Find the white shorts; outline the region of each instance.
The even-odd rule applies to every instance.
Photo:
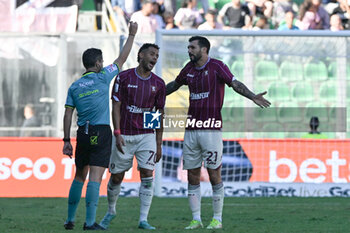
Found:
[[[185,132],[183,148],[183,169],[187,170],[201,167],[204,161],[204,167],[212,169],[216,169],[221,165],[222,161],[223,145],[222,136],[222,132],[218,130],[186,130]]]
[[[155,134],[143,134],[139,135],[120,135],[124,138],[125,146],[122,147],[125,154],[122,154],[116,147],[116,141],[113,135],[111,158],[110,156],[109,170],[112,174],[119,173],[127,171],[132,167],[134,154],[136,158],[138,163],[138,169],[143,168],[151,170],[154,170],[156,157],[156,139]]]

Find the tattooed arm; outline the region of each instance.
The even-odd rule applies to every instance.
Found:
[[[247,98],[253,100],[253,99],[256,95],[252,92],[241,82],[237,80],[233,80],[231,84],[231,88],[232,87],[234,91]]]
[[[266,107],[268,107],[272,104],[262,96],[267,93],[266,91],[258,94],[257,95],[252,92],[241,82],[237,80],[233,80],[235,81],[232,81],[231,86],[232,87],[234,91],[247,98],[253,101],[254,103],[263,108]]]

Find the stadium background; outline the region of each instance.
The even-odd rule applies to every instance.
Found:
[[[155,42],[161,46],[160,56],[155,72],[168,82],[174,79],[187,59],[187,39],[193,35],[206,35],[212,44],[211,56],[223,60],[236,76],[256,92],[266,90],[272,103],[272,111],[262,111],[226,87],[223,113],[224,123],[237,122],[239,129],[224,131],[225,145],[223,164],[223,174],[227,196],[349,196],[349,145],[347,124],[350,119],[344,112],[350,99],[349,36],[349,32],[311,31],[288,32],[268,31],[173,31],[159,30],[156,35],[137,36],[135,45],[124,69],[137,65],[136,58],[138,48],[145,42]],[[44,197],[65,197],[73,175],[72,162],[61,154],[62,122],[66,92],[70,84],[79,77],[84,70],[81,63],[81,54],[87,47],[98,47],[103,50],[105,63],[111,62],[117,55],[126,36],[119,33],[94,33],[88,32],[46,33],[0,32],[1,97],[0,102],[0,142],[1,146],[0,163],[1,197],[39,196]],[[156,192],[158,196],[186,196],[187,185],[180,161],[183,132],[167,132],[165,135],[162,166],[157,166],[156,179]],[[23,109],[27,103],[33,103],[42,123],[40,127],[22,129]],[[316,114],[321,120],[320,130],[330,139],[316,140],[299,138],[309,130],[307,121]],[[188,105],[188,92],[186,88],[182,88],[167,98],[166,107],[185,109]],[[138,171],[130,170],[122,190],[126,196],[137,196],[138,182]],[[17,138],[22,130],[41,132],[42,138]],[[210,195],[210,185],[204,184],[202,189],[203,195]],[[258,123],[258,128],[248,129],[252,123]],[[22,187],[31,187],[29,191],[23,192]],[[201,180],[207,181],[205,171]],[[105,188],[101,188],[102,196],[106,193]],[[71,135],[76,135],[73,127]]]

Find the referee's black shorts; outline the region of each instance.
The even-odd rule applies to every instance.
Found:
[[[109,125],[90,125],[88,131],[85,128],[85,126],[80,126],[77,131],[77,141],[75,157],[75,163],[78,168],[82,169],[86,165],[103,167],[108,168],[110,159],[111,152],[112,134],[111,129]]]

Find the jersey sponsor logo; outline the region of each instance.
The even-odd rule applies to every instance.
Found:
[[[129,107],[129,104],[126,108],[129,112],[134,113],[143,113],[143,112],[142,108],[140,108],[134,105],[130,105]]]
[[[156,86],[151,86],[151,90],[152,92],[156,92]]]
[[[205,76],[209,75],[208,74],[208,70],[205,70],[204,73]]]
[[[97,93],[100,91],[97,89],[83,93],[79,94],[79,98],[86,97],[84,96],[89,96],[93,94]]]
[[[91,81],[85,82],[83,82],[79,83],[79,86],[85,88],[83,87],[87,87],[90,86],[94,84],[94,82],[92,79]]]
[[[132,113],[142,113],[146,111],[148,111],[151,109],[149,108],[141,108],[134,105],[130,105],[126,107],[127,110]]]
[[[192,74],[187,74],[187,77],[189,77],[193,78],[195,76]]]
[[[131,88],[138,88],[138,85],[127,84],[129,85],[126,87]]]
[[[191,100],[195,100],[204,99],[209,97],[209,93],[211,92],[205,92],[201,93],[192,93],[190,94],[190,98]]]
[[[106,68],[109,73],[113,73],[111,72],[118,70],[118,67],[114,64],[112,64],[106,67]]]

